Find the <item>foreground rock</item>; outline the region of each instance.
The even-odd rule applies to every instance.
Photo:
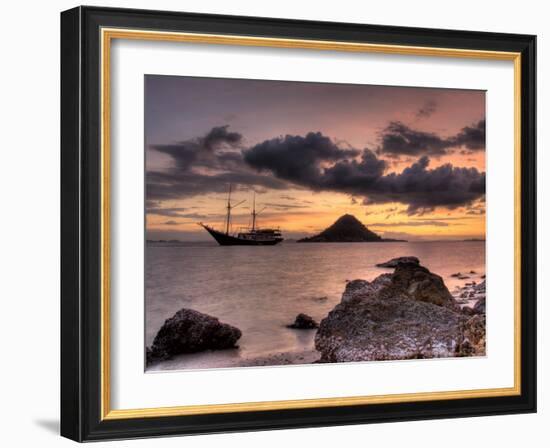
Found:
[[[321,362],[339,362],[412,359],[458,356],[461,352],[464,339],[462,327],[466,322],[466,316],[433,304],[400,298],[385,298],[373,297],[367,300],[361,298],[338,304],[321,323],[315,342],[315,347],[321,354]]]
[[[241,337],[242,333],[239,329],[228,324],[222,323],[216,318],[190,309],[183,308],[172,317],[167,319],[157,334],[151,347],[147,349],[147,364],[161,360],[165,360],[179,354],[222,349],[235,348],[237,340]]]
[[[287,326],[288,328],[297,329],[314,329],[318,328],[318,324],[311,316],[301,313],[296,316],[294,323]]]
[[[342,301],[346,301],[358,297],[366,297],[377,295],[382,298],[393,297],[398,297],[430,303],[455,310],[459,310],[459,306],[445,285],[441,277],[431,272],[426,268],[413,262],[414,263],[398,263],[393,274],[383,274],[377,277],[374,281],[370,282],[363,280],[355,280],[350,282],[346,285],[346,289],[342,297]]]
[[[390,268],[396,268],[398,264],[405,263],[411,263],[419,265],[420,263],[418,258],[413,256],[404,256],[406,257],[402,257],[394,258],[386,262],[376,264],[377,267]]]
[[[460,356],[467,356],[484,355],[485,353],[486,339],[486,319],[484,314],[482,315],[478,314],[467,320],[464,326],[464,338],[461,344]]]
[[[462,312],[440,277],[417,263],[397,263],[393,274],[382,274],[373,281],[357,280],[348,283],[341,302],[321,322],[315,340],[315,347],[321,354],[321,362],[340,362],[386,360],[485,355],[485,316],[470,316]]]
[[[477,314],[485,314],[486,312],[486,299],[487,298],[483,297],[476,302],[473,308],[474,313]]]

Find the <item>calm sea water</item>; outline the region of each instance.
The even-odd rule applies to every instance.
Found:
[[[285,328],[302,311],[319,321],[339,302],[348,280],[361,279],[371,280],[382,273],[392,271],[374,266],[393,257],[413,255],[418,257],[423,265],[443,277],[449,290],[463,285],[465,281],[451,277],[452,273],[477,271],[476,281],[485,271],[485,243],[476,241],[463,242],[354,243],[314,243],[302,244],[287,242],[273,247],[219,246],[208,243],[181,246],[169,245],[148,245],[146,251],[146,344],[150,345],[163,322],[181,308],[186,307],[218,317],[222,321],[236,326],[242,330],[243,335],[239,342],[240,349],[195,355],[187,358],[187,364],[177,368],[223,365],[225,358],[246,358],[271,355],[279,352],[304,350],[313,347],[314,331],[298,331]]]

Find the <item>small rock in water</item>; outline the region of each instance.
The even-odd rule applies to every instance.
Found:
[[[328,300],[328,297],[326,296],[322,296],[318,297],[313,297],[312,300],[318,302],[324,302]]]
[[[455,273],[451,274],[451,277],[453,277],[457,278],[462,276],[463,275],[459,272],[457,273]]]
[[[287,326],[288,328],[297,329],[315,329],[319,327],[317,323],[311,316],[301,313],[296,316],[294,323]]]
[[[472,274],[476,274],[477,273],[473,270],[472,270],[468,273]]]

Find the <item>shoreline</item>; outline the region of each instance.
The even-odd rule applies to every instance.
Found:
[[[480,312],[475,306],[482,296],[485,301],[485,270],[466,270],[449,274],[446,280],[419,264],[417,257],[397,257],[376,267],[394,269],[393,273],[384,271],[372,281],[362,280],[347,281],[340,301],[324,318],[320,328],[314,333],[297,326],[296,335],[316,335],[311,340],[302,338],[301,346],[286,345],[277,351],[275,347],[250,353],[245,347],[238,348],[237,340],[241,337],[241,330],[220,321],[215,317],[184,308],[167,320],[157,335],[160,339],[153,358],[149,361],[149,348],[147,349],[148,365],[145,372],[180,370],[203,370],[212,369],[313,364],[319,362],[339,362],[420,358],[425,357],[472,356],[479,355],[485,348],[477,343],[484,334],[485,308]],[[432,335],[437,339],[433,353],[417,341],[425,339],[426,335]],[[417,342],[402,353],[393,353],[395,347],[403,347],[403,340]],[[184,353],[178,346],[183,343],[195,350],[196,344],[201,344],[202,350]],[[466,321],[475,314],[484,314],[467,325],[477,325],[464,333]],[[189,325],[197,329],[181,337],[178,329]],[[384,309],[395,309],[394,315],[407,316],[405,320],[384,314]],[[459,280],[450,292],[444,283],[449,279]],[[172,359],[163,358],[167,352],[162,352],[165,346],[172,351]],[[400,340],[391,342],[392,348],[387,348],[387,341],[400,336]],[[342,335],[347,335],[349,347],[341,342]],[[473,337],[477,345],[472,349],[470,341]],[[316,347],[316,339],[321,332],[320,344]],[[359,315],[369,316],[365,321]]]
[[[291,351],[277,352],[266,355],[243,357],[230,357],[233,353],[227,353],[210,351],[197,354],[188,354],[176,356],[173,359],[157,362],[146,368],[145,373],[190,370],[197,370],[217,368],[267,367],[294,365],[311,364],[317,362],[321,356],[319,352],[313,348],[296,351]],[[212,355],[221,354],[212,363]]]

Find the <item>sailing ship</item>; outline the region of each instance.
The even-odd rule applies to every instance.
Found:
[[[255,192],[253,197],[252,220],[251,227],[245,231],[241,231],[235,234],[230,234],[231,224],[231,211],[246,201],[243,200],[236,204],[231,204],[231,184],[229,188],[228,200],[226,208],[225,232],[219,231],[201,222],[198,224],[202,227],[222,246],[237,245],[257,246],[262,245],[274,245],[283,241],[282,235],[279,229],[271,228],[257,228],[257,217],[263,210],[256,212],[255,201]]]

